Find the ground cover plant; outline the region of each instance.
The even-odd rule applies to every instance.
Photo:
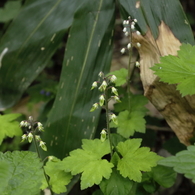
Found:
[[[43,0],[11,1],[3,2],[0,11],[2,31],[2,36],[0,42],[0,150],[0,194],[30,194],[35,195],[42,194],[46,188],[52,194],[81,194],[106,195],[129,194],[134,195],[163,194],[165,188],[169,188],[177,183],[177,172],[181,174],[195,182],[194,163],[194,128],[195,124],[194,113],[194,71],[194,39],[190,25],[184,13],[179,1],[128,0],[108,1],[103,0],[93,1]],[[156,141],[158,132],[149,129],[160,130],[159,124],[166,121],[169,126],[161,129],[171,128],[175,133],[170,142],[165,140],[164,147],[174,156],[168,157],[163,157],[159,154],[159,142]],[[113,70],[111,63],[115,53],[127,59],[126,67]],[[148,110],[145,106],[149,100],[166,120],[150,118],[147,114]],[[117,46],[115,39],[119,31],[124,40]],[[22,103],[24,110],[18,109]],[[148,125],[149,120],[152,125]]]

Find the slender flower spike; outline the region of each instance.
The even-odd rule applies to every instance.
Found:
[[[131,43],[128,43],[127,48],[128,49],[132,48],[131,47]]]
[[[32,133],[29,133],[27,137],[28,138],[28,142],[31,143],[33,138],[33,137]]]
[[[40,142],[39,146],[45,151],[47,151],[47,146],[46,148],[45,142],[41,141]]]
[[[97,81],[93,82],[91,89],[92,90],[97,87]]]
[[[23,134],[22,137],[22,141],[21,142],[25,141],[27,139],[27,135],[25,134]]]
[[[101,85],[98,89],[101,91],[105,91],[105,90],[107,86],[107,84],[105,80],[104,80]]]
[[[95,111],[98,107],[98,103],[94,103],[90,111],[91,112]]]
[[[118,123],[116,115],[112,113],[112,114],[109,115],[110,120],[114,122],[114,124],[118,125]]]
[[[120,52],[123,54],[125,53],[125,48],[122,48]]]
[[[137,47],[141,47],[141,44],[138,42],[136,43]]]
[[[117,79],[118,78],[114,75],[112,75],[110,79],[111,82],[114,83],[115,83],[115,82]]]
[[[44,127],[43,127],[42,123],[39,122],[37,123],[38,127],[39,132],[40,131],[44,131]]]
[[[99,99],[99,105],[101,106],[105,105],[104,104],[105,99],[103,95],[101,95]]]
[[[114,87],[111,88],[113,94],[114,93],[117,97],[118,95],[118,93],[116,88]]]
[[[103,143],[106,139],[106,134],[107,134],[105,130],[103,129],[100,134],[101,134],[101,138],[100,138]]]

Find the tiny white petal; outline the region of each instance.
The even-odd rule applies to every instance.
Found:
[[[128,49],[132,48],[131,47],[131,43],[128,43],[127,48]]]
[[[127,28],[125,26],[123,29],[123,32],[126,32],[127,30]]]
[[[137,47],[141,47],[141,45],[138,41],[138,43],[136,43]]]
[[[128,36],[129,34],[129,32],[127,30],[125,33],[125,36]]]
[[[134,22],[137,23],[137,19],[134,19]]]
[[[132,23],[131,28],[133,31],[135,28],[135,27]]]
[[[142,34],[138,31],[136,31],[137,36],[138,35],[140,35]]]
[[[125,48],[122,48],[121,51],[122,54],[126,53],[125,52]]]

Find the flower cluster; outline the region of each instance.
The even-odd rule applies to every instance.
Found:
[[[128,18],[128,20],[124,20],[123,23],[123,27],[124,25],[123,31],[125,36],[128,36],[132,34],[133,32],[137,34],[138,36],[141,35],[140,31],[136,30],[135,26],[137,22],[137,19],[131,19],[130,15]],[[131,41],[131,36],[130,37],[130,43],[127,44],[127,46],[121,49],[121,53],[124,54],[126,50],[130,50],[132,46]],[[141,45],[138,41],[136,44],[136,45],[139,49],[141,46]],[[137,61],[136,63],[136,67],[140,67],[137,65],[138,63]]]
[[[25,120],[20,122],[20,126],[21,128],[25,128],[27,129],[27,133],[22,135],[22,142],[26,140],[30,143],[34,140],[33,139],[38,142],[39,142],[39,146],[45,151],[47,151],[47,146],[46,148],[45,142],[42,141],[40,136],[35,134],[37,133],[35,132],[40,131],[38,132],[44,131],[44,128],[42,124],[43,123],[37,122],[34,121],[32,116],[31,116],[27,119],[29,120]]]
[[[99,75],[99,76],[102,81],[103,82],[97,81],[93,82],[91,89],[98,88],[98,90],[102,92],[102,93],[99,97],[99,102],[97,102],[93,104],[91,109],[90,112],[92,112],[99,108],[103,106],[111,100],[109,99],[113,99],[117,102],[120,102],[120,98],[119,98],[117,89],[113,86],[111,85],[114,84],[116,82],[117,78],[115,75],[112,75],[104,76],[104,73],[100,72]],[[113,113],[109,113],[109,120],[116,124],[118,123],[116,115]],[[105,140],[106,138],[106,132],[104,128],[101,133],[101,140]],[[110,98],[106,97],[108,96],[107,91],[110,90],[111,94],[113,94]]]

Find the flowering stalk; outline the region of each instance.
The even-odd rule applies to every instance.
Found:
[[[135,66],[134,65],[132,71],[131,69],[132,53],[133,53],[132,50],[132,32],[134,31],[137,35],[141,35],[142,34],[138,31],[135,31],[135,23],[137,23],[137,20],[135,19],[131,19],[129,15],[128,20],[124,20],[123,23],[124,26],[123,31],[126,34],[124,35],[129,37],[129,42],[127,46],[127,48],[129,52],[129,59],[128,68],[127,85],[128,102],[128,109],[130,112],[130,100],[131,96],[130,85],[131,81]],[[137,43],[137,47],[141,47],[141,44],[139,43]],[[136,68],[138,65],[136,61],[136,63]],[[124,49],[123,52],[124,54]]]
[[[110,123],[109,111],[108,104],[109,99],[108,101],[108,93],[106,89],[105,92],[105,103],[106,117],[106,124],[107,126],[108,138],[110,145],[111,159],[113,155],[112,145],[111,134],[109,122]]]
[[[41,156],[39,149],[39,146],[45,151],[47,151],[47,146],[46,148],[45,142],[42,141],[39,135],[36,135],[36,131],[44,131],[43,125],[40,122],[36,123],[30,115],[29,120],[25,121],[21,121],[20,126],[23,127],[28,128],[29,132],[26,134],[22,135],[22,142],[27,139],[30,144],[33,140],[35,147],[36,151],[39,158],[42,159]],[[43,165],[43,171],[46,181],[48,185],[49,190],[50,188],[51,195],[53,195],[50,184],[49,185],[49,180],[48,176],[47,176]],[[38,147],[38,141],[40,144]]]

